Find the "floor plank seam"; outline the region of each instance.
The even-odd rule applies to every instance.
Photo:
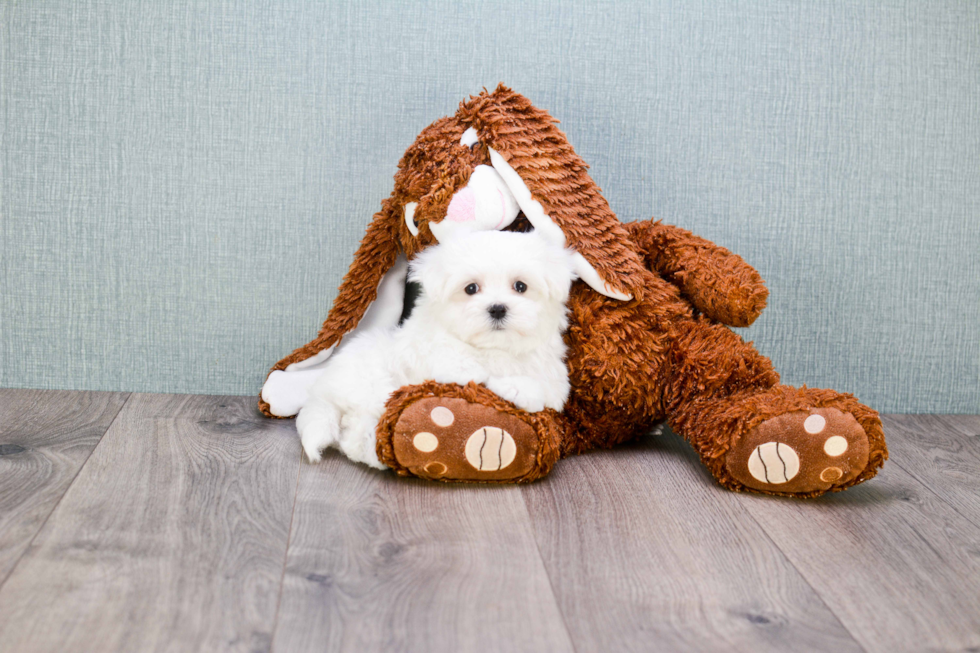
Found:
[[[126,397],[122,404],[99,438],[98,443],[93,447],[68,484],[63,492],[29,541],[27,546],[11,567],[9,572],[0,582],[0,591],[6,582],[11,578],[23,559],[30,550],[39,534],[43,531],[50,518],[58,508],[65,497],[68,493],[94,453],[101,445],[105,436],[115,423],[120,415],[128,404],[134,393],[125,393]]]
[[[909,468],[893,460],[888,463],[894,465],[904,471],[917,482],[941,502],[948,507],[955,513],[975,526],[980,527],[980,520],[975,516],[964,514],[958,507],[938,493],[932,488]]]
[[[270,643],[270,653],[274,650],[274,646],[276,635],[278,631],[278,623],[288,563],[289,553],[291,544],[296,505],[298,500],[298,489],[303,463],[303,452],[300,450],[294,489],[294,498],[292,506],[290,519],[279,587],[275,612],[273,622]]]
[[[773,539],[768,532],[759,521],[747,508],[744,512],[749,516],[760,530],[762,534],[796,572],[800,578],[811,590],[826,608],[831,615],[837,620],[841,627],[851,638],[854,643],[863,651],[868,653],[868,649],[864,645],[846,625],[820,592],[813,585],[800,568],[794,563],[792,559]]]
[[[531,529],[531,534],[534,539],[535,549],[549,585],[549,590],[552,594],[554,602],[562,621],[562,625],[573,651],[577,652],[576,644],[567,625],[567,619],[554,587],[552,579],[540,548],[537,531],[535,527],[534,520],[532,516],[525,497],[523,489],[520,489],[521,500],[528,518],[528,522]]]

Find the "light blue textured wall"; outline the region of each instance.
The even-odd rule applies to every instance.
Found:
[[[422,127],[453,110],[464,96],[503,80],[557,117],[622,220],[662,217],[737,251],[762,272],[772,290],[771,306],[746,336],[773,359],[787,382],[849,390],[882,411],[980,411],[980,3],[963,1],[711,2],[381,2],[27,0],[0,2],[1,386],[255,394],[269,365],[316,333],[369,217],[388,193],[398,158]]]

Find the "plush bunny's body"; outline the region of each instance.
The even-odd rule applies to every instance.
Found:
[[[735,255],[684,230],[652,221],[620,224],[552,117],[504,86],[465,101],[455,116],[441,119],[423,131],[400,162],[393,192],[373,219],[318,338],[276,364],[263,390],[260,406],[268,416],[291,417],[324,360],[343,337],[370,322],[397,319],[405,300],[402,256],[412,259],[423,248],[458,231],[487,229],[532,230],[576,251],[576,282],[569,297],[568,364],[572,392],[563,411],[524,412],[476,383],[462,386],[431,382],[401,388],[391,396],[377,430],[377,457],[399,473],[444,481],[523,482],[541,477],[562,457],[627,441],[665,421],[692,444],[718,481],[731,489],[810,497],[848,487],[872,477],[888,456],[878,414],[849,395],[833,391],[783,386],[770,362],[728,327],[751,325],[764,307],[768,293],[758,273]],[[489,443],[516,451],[509,464],[491,469],[479,462]],[[441,445],[434,451],[420,451],[411,444],[419,432],[434,433]]]

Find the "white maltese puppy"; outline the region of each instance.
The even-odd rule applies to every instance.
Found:
[[[410,265],[409,280],[419,282],[423,290],[409,318],[396,328],[376,329],[357,335],[338,348],[311,389],[309,399],[297,417],[297,426],[304,450],[311,461],[319,462],[324,448],[334,445],[352,460],[383,469],[376,455],[376,429],[390,395],[400,387],[430,380],[464,385],[473,380],[528,412],[563,408],[570,392],[562,333],[568,326],[565,304],[574,275],[572,253],[532,233],[481,231],[426,248]]]

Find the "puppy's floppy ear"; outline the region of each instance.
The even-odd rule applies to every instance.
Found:
[[[423,295],[441,299],[447,294],[447,287],[453,274],[453,270],[446,270],[444,248],[436,247],[431,247],[424,250],[409,263],[409,269],[408,280],[422,284]]]
[[[571,250],[550,245],[546,248],[546,254],[542,257],[543,269],[543,279],[546,285],[548,295],[551,299],[564,303],[568,298],[572,281],[578,278],[575,269],[574,254]]]
[[[525,215],[539,233],[557,244],[570,246],[577,254],[575,261],[577,274],[599,293],[622,300],[630,299],[635,293],[644,268],[638,255],[629,245],[629,236],[587,172],[587,165],[574,151],[550,114],[533,106],[528,99],[501,84],[493,93],[484,92],[461,105],[457,117],[475,130],[480,142],[488,148],[493,166],[509,186]]]

